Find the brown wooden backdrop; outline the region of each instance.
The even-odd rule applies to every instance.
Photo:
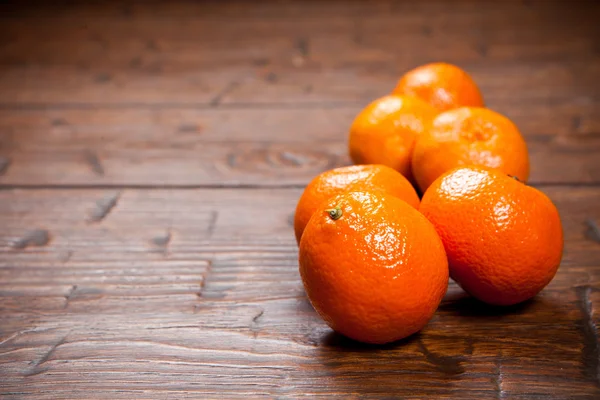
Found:
[[[306,396],[421,398],[598,398],[600,394],[600,227],[600,3],[591,1],[483,1],[363,2],[358,1],[260,2],[5,2],[0,5],[0,398],[52,398],[224,398],[245,397],[296,398]],[[422,332],[399,343],[381,347],[361,345],[332,332],[317,316],[305,297],[297,270],[297,250],[291,225],[295,204],[305,184],[318,172],[348,163],[345,135],[354,116],[367,102],[390,91],[403,71],[429,61],[451,61],[468,70],[481,86],[488,106],[512,118],[526,135],[532,158],[531,182],[548,194],[560,209],[565,231],[565,255],[556,279],[535,300],[510,308],[490,308],[470,299],[452,282],[438,313]]]

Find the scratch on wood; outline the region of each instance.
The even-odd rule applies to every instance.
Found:
[[[41,368],[42,365],[47,362],[58,347],[64,344],[68,334],[61,339],[53,345],[51,347],[39,360],[31,362],[32,368],[24,373],[25,376],[30,376],[39,374],[47,371],[49,368]]]
[[[147,330],[163,330],[176,329],[195,328],[199,328],[199,325],[172,325],[174,326],[156,327],[150,327],[144,328]]]
[[[256,338],[258,337],[258,334],[260,330],[259,326],[258,321],[263,315],[265,311],[264,310],[263,308],[260,308],[259,312],[252,318],[252,322],[250,328],[253,333],[253,337]]]
[[[112,76],[110,74],[106,73],[100,73],[95,76],[94,81],[97,83],[104,83],[109,82],[112,78]]]
[[[98,222],[104,220],[111,211],[118,203],[120,197],[120,193],[116,193],[104,197],[96,202],[96,208],[92,212],[90,216],[90,220],[94,222]]]
[[[265,80],[268,82],[272,83],[276,83],[278,80],[278,76],[277,74],[273,72],[269,72],[266,76]]]
[[[484,42],[480,42],[476,47],[478,54],[485,58],[488,54],[488,49],[489,51],[488,45]]]
[[[206,269],[202,275],[202,280],[200,284],[200,289],[198,293],[197,292],[197,297],[201,298],[204,297],[203,292],[206,286],[206,283],[208,276],[212,271],[212,261],[208,259],[208,263]],[[198,305],[194,305],[194,314],[196,313],[198,309]]]
[[[3,340],[0,342],[0,346],[1,346],[22,335],[27,333],[36,332],[43,332],[53,329],[51,328],[29,328],[31,329],[27,329],[16,332],[11,335],[7,338]]]
[[[261,67],[261,66],[265,66],[269,64],[270,62],[268,58],[258,58],[253,61],[253,65]]]
[[[203,291],[206,286],[206,282],[208,271],[204,274],[202,274],[202,279],[200,283],[200,289],[197,294],[197,297],[202,297],[203,295]]]
[[[130,67],[135,69],[141,67],[142,63],[142,61],[141,57],[137,56],[130,60],[129,65]]]
[[[301,37],[296,40],[296,47],[301,55],[304,57],[308,57],[309,53],[309,41],[307,38]]]
[[[151,242],[156,246],[161,247],[165,247],[170,243],[171,239],[171,232],[167,231],[165,235],[159,236],[152,238]]]
[[[51,121],[51,125],[56,127],[61,126],[69,125],[65,119],[61,118],[56,118]]]
[[[496,359],[495,366],[495,372],[493,377],[493,381],[497,395],[497,398],[500,399],[504,398],[503,381],[503,376],[501,358],[499,355]]]
[[[151,39],[147,41],[146,46],[147,49],[153,51],[158,51],[159,49],[158,44],[155,39]]]
[[[200,290],[197,294],[198,298],[209,299],[222,299],[227,297],[227,292],[235,288],[235,286],[225,284],[217,279],[213,281],[209,275],[211,271],[209,268],[202,276],[202,281],[200,284]]]
[[[77,285],[73,285],[70,289],[68,293],[64,296],[66,301],[65,304],[63,308],[66,309],[68,308],[69,302],[72,297],[77,289]]]
[[[600,386],[600,348],[598,332],[594,322],[592,303],[590,298],[591,286],[582,286],[575,289],[577,293],[579,301],[579,307],[583,318],[580,325],[583,338],[582,361],[583,375],[594,381],[597,386]]]
[[[295,154],[291,152],[285,151],[283,151],[280,156],[282,160],[289,162],[295,166],[302,166],[302,165],[307,163],[308,162],[307,158],[302,156],[302,155]]]
[[[199,126],[195,124],[181,124],[178,128],[177,132],[182,133],[199,133],[202,131],[202,127]]]
[[[228,155],[227,160],[227,165],[232,168],[236,168],[237,166],[237,158],[236,154],[232,153]]]
[[[203,290],[201,284],[201,290],[197,295],[198,297],[206,299],[222,299],[226,297],[228,296],[225,292],[225,291],[231,289],[231,287],[219,289],[220,290]]]
[[[5,345],[3,344],[7,343],[23,334],[23,331],[19,331],[14,333],[7,338],[3,340],[0,342],[0,346]]]
[[[420,349],[426,360],[434,366],[440,371],[450,375],[457,375],[465,372],[465,368],[460,364],[465,361],[465,357],[461,356],[440,356],[430,352],[424,344],[420,338],[418,342]]]
[[[96,174],[100,176],[103,176],[105,172],[102,164],[96,153],[90,150],[85,150],[84,155],[85,160],[89,165],[92,171]]]
[[[577,115],[572,117],[572,127],[573,131],[578,132],[581,126],[582,119],[580,115]]]
[[[585,222],[588,228],[587,236],[591,239],[599,243],[600,243],[600,228],[596,222],[592,219],[588,217]]]
[[[104,292],[102,289],[93,287],[80,287],[76,285],[73,285],[68,294],[65,296],[66,302],[63,309],[67,309],[71,302],[75,301],[77,299],[85,296],[88,300],[93,299],[99,299],[104,296]]]
[[[35,246],[37,247],[44,246],[48,244],[50,240],[50,236],[48,231],[43,229],[37,229],[27,233],[25,236],[18,240],[13,243],[13,248],[18,249],[24,249],[31,246]]]
[[[0,176],[4,175],[8,169],[8,166],[9,168],[11,162],[8,158],[0,156]]]
[[[264,309],[261,308],[259,312],[252,318],[252,321],[253,323],[257,323],[258,319],[262,317],[264,313]]]
[[[216,226],[218,218],[218,211],[215,210],[211,212],[209,221],[207,229],[208,236],[211,237],[213,236]]]
[[[218,93],[212,98],[210,102],[209,101],[210,106],[215,107],[221,104],[222,101],[224,97],[238,87],[240,83],[237,81],[232,81],[227,85]]]

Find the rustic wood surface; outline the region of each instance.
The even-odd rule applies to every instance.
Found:
[[[247,397],[296,398],[311,395],[348,398],[537,398],[580,399],[600,397],[600,61],[600,2],[539,1],[490,2],[464,1],[387,2],[334,1],[312,2],[5,2],[0,5],[0,397],[40,399],[225,398]],[[473,73],[484,93],[488,106],[513,118],[526,136],[532,159],[531,183],[547,193],[559,208],[565,229],[565,253],[557,277],[537,298],[509,309],[487,307],[471,299],[452,282],[434,320],[419,334],[387,346],[364,346],[332,332],[315,313],[305,296],[297,269],[297,251],[292,226],[294,207],[303,187],[317,172],[348,163],[345,135],[354,115],[369,101],[390,91],[401,73],[421,63],[437,60],[455,62]]]

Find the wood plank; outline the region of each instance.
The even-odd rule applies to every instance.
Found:
[[[449,7],[439,2],[425,2],[412,5],[393,3],[374,5],[335,3],[307,3],[301,8],[283,3],[271,3],[263,8],[241,3],[217,7],[213,4],[178,2],[147,7],[131,4],[66,5],[61,8],[25,7],[7,13],[0,26],[0,91],[3,105],[62,105],[77,104],[145,106],[154,104],[201,105],[261,103],[265,104],[331,102],[364,102],[391,91],[401,73],[422,63],[439,60],[457,63],[469,70],[480,84],[489,104],[495,107],[510,102],[544,102],[574,98],[584,102],[594,98],[598,90],[598,39],[600,32],[596,21],[600,11],[593,2],[577,2],[573,5],[549,1],[524,3],[508,1],[490,8],[462,0]]]
[[[339,108],[216,110],[179,109],[121,110],[39,110],[0,111],[0,156],[5,162],[0,174],[0,185],[132,185],[187,186],[210,185],[239,186],[253,185],[268,186],[304,185],[325,169],[348,164],[347,147],[348,129],[360,106]],[[542,105],[531,105],[526,108],[515,105],[497,109],[514,120],[526,136],[532,160],[531,182],[536,184],[579,183],[600,183],[600,171],[597,155],[600,145],[600,102],[585,105],[565,103],[549,107]]]
[[[568,17],[584,8],[590,12],[598,8],[596,2],[576,1],[568,8],[564,8],[560,1],[535,0],[526,2],[509,2],[499,9],[497,5],[482,4],[476,0],[459,0],[450,5],[443,0],[432,0],[421,4],[390,0],[378,0],[367,3],[360,0],[345,0],[342,6],[336,1],[324,2],[318,6],[293,2],[261,1],[251,6],[244,0],[232,0],[223,5],[218,1],[206,1],[200,3],[174,0],[169,5],[156,0],[144,1],[134,0],[118,2],[87,3],[59,0],[51,4],[38,0],[24,0],[17,3],[6,3],[3,16],[14,18],[42,16],[51,11],[57,11],[62,15],[67,14],[73,18],[108,17],[115,19],[128,19],[132,17],[161,18],[201,17],[206,16],[234,18],[238,20],[252,19],[309,18],[322,17],[324,13],[331,14],[336,13],[343,17],[361,15],[365,17],[372,17],[382,15],[433,13],[434,11],[456,13],[458,9],[462,13],[474,14],[498,8],[499,13],[507,10],[528,10],[552,12],[556,18],[561,11],[565,21],[571,21]]]
[[[555,280],[534,300],[517,307],[494,310],[471,300],[453,282],[437,314],[422,333],[396,344],[380,347],[359,345],[331,332],[311,308],[304,294],[297,270],[297,251],[290,221],[300,189],[121,190],[0,190],[0,372],[0,393],[26,398],[81,397],[93,390],[96,398],[235,397],[251,396],[292,397],[307,395],[357,397],[366,395],[411,397],[458,396],[462,398],[521,397],[591,398],[600,395],[597,303],[600,299],[600,239],[591,227],[600,222],[600,191],[596,188],[551,187],[544,189],[560,209],[565,231],[565,256]],[[44,240],[31,241],[35,231],[45,231]]]

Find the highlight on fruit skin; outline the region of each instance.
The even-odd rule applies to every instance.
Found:
[[[389,167],[382,165],[358,165],[337,168],[323,172],[314,178],[306,187],[297,204],[294,217],[294,229],[297,242],[299,243],[305,227],[313,214],[320,207],[323,202],[336,195],[347,191],[368,190],[381,190],[386,191],[407,202],[417,209],[419,202],[419,197],[410,182],[398,172]]]
[[[300,241],[299,258],[299,270],[307,296],[317,312],[332,329],[352,339],[366,343],[381,344],[395,341],[411,335],[422,329],[432,317],[446,292],[449,277],[447,260],[443,245],[432,224],[412,206],[386,192],[364,192],[347,192],[329,199],[313,214]],[[338,209],[334,219],[331,213]]]
[[[412,170],[421,192],[425,192],[431,183],[442,174],[454,168],[465,165],[478,165],[486,167],[496,168],[505,173],[515,176],[521,181],[526,182],[529,176],[529,158],[527,145],[517,126],[505,116],[489,109],[477,107],[462,107],[438,114],[433,120],[430,128],[417,137],[413,153],[412,162]]]
[[[369,104],[355,117],[350,128],[348,144],[349,155],[354,164],[382,164],[392,168],[404,175],[409,181],[413,182],[411,160],[416,137],[422,133],[434,117],[438,114],[438,110],[424,101],[416,97],[403,95],[387,95],[373,101]]]
[[[442,175],[425,192],[419,210],[432,222],[444,244],[448,258],[451,277],[467,292],[481,301],[494,305],[514,305],[532,298],[551,282],[560,265],[563,248],[563,230],[559,214],[554,204],[543,192],[529,186],[498,170],[474,166],[457,168]]]
[[[418,97],[427,102],[440,111],[444,111],[464,106],[484,107],[484,101],[480,90],[475,82],[469,74],[458,66],[452,64],[441,62],[436,62],[419,66],[405,73],[398,82],[392,93],[414,96]]]

